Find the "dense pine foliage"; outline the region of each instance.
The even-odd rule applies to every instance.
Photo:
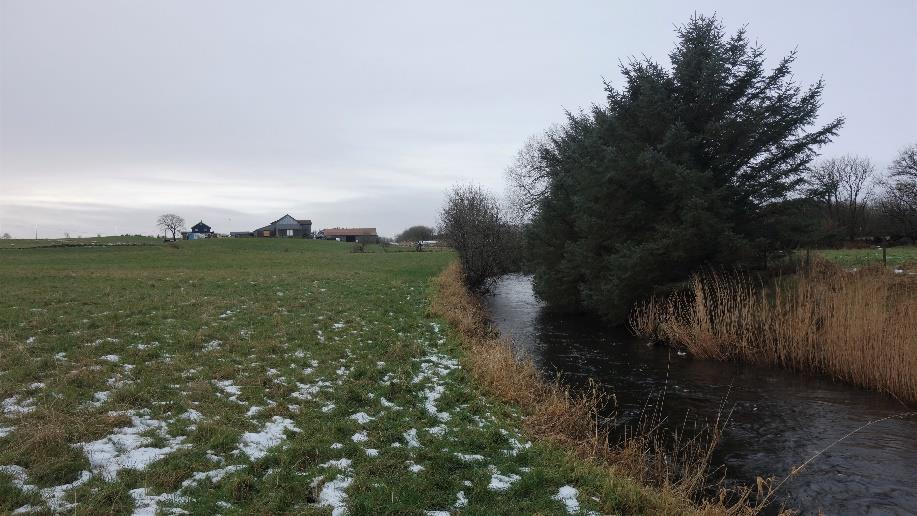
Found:
[[[632,60],[622,65],[624,84],[620,91],[606,83],[607,103],[585,112],[568,114],[567,122],[537,142],[532,173],[540,183],[528,235],[537,293],[552,306],[598,312],[614,321],[622,321],[634,300],[658,287],[687,278],[690,273],[708,264],[759,264],[764,253],[786,244],[793,232],[789,210],[796,210],[805,173],[819,146],[829,142],[844,122],[840,117],[821,127],[815,126],[823,85],[821,81],[804,88],[795,83],[790,70],[796,54],[782,58],[773,69],[766,68],[763,48],[749,43],[744,29],[729,37],[716,17],[696,16],[677,30],[677,44],[670,54],[669,68],[648,59]]]

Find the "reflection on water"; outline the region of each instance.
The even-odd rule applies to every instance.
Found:
[[[488,303],[496,327],[512,337],[517,352],[531,357],[543,372],[560,372],[574,385],[591,377],[615,393],[622,419],[634,418],[650,397],[665,391],[664,414],[672,421],[714,421],[724,400],[733,413],[713,462],[726,467],[727,483],[753,484],[756,475],[784,477],[789,471],[848,433],[869,422],[905,412],[909,409],[889,397],[820,378],[781,370],[681,357],[666,347],[648,345],[628,335],[626,330],[606,328],[590,319],[547,313],[533,295],[529,277],[509,274],[500,281]],[[880,421],[860,431],[823,453],[781,489],[786,504],[808,513],[847,514],[917,514],[917,415]]]

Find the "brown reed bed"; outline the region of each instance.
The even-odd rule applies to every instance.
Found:
[[[435,281],[436,293],[432,301],[431,312],[450,322],[458,332],[465,347],[468,368],[479,384],[497,397],[520,407],[523,411],[525,428],[532,438],[558,444],[580,459],[602,469],[633,512],[668,514],[755,514],[763,505],[752,506],[749,501],[753,494],[750,490],[728,494],[718,486],[712,489],[708,482],[708,471],[712,452],[719,438],[723,422],[718,422],[704,432],[671,432],[648,412],[637,427],[622,437],[613,438],[608,429],[611,424],[600,414],[614,400],[596,386],[574,393],[558,381],[546,382],[532,362],[515,356],[508,341],[491,328],[485,308],[463,285],[460,265],[452,264]],[[770,483],[765,482],[758,498],[765,501]],[[709,497],[715,491],[719,497]]]
[[[694,275],[687,290],[661,299],[655,298],[638,305],[631,314],[630,325],[636,335],[666,342],[699,357],[771,365],[826,374],[836,379],[889,394],[905,402],[917,402],[917,276],[896,273],[880,266],[850,271],[823,260],[816,260],[793,275],[776,279],[767,285],[742,273],[711,272]]]

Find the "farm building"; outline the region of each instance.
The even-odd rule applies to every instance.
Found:
[[[375,228],[325,228],[321,233],[326,240],[337,240],[345,242],[378,243],[378,236]]]
[[[297,219],[287,214],[265,226],[257,229],[251,232],[231,232],[230,236],[234,238],[256,237],[259,238],[311,238],[311,220]]]
[[[183,240],[193,240],[212,237],[214,234],[211,227],[201,221],[193,226],[192,225],[191,231],[181,232]]]

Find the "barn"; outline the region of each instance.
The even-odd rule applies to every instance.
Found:
[[[378,243],[379,239],[375,228],[326,228],[321,232],[326,240],[337,240],[345,242]]]

